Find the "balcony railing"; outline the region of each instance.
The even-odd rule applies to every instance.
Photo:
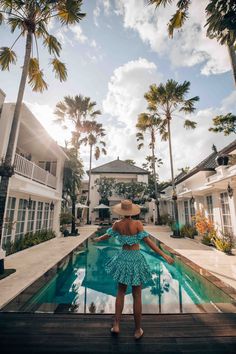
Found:
[[[38,166],[34,163],[19,155],[20,154],[15,154],[14,171],[18,174],[37,182],[52,188],[56,190],[56,186],[57,178],[53,175],[47,171]]]

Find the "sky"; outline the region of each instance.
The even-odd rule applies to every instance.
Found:
[[[192,1],[188,19],[183,29],[175,33],[173,39],[169,38],[167,32],[167,22],[175,10],[175,5],[155,10],[154,6],[147,6],[147,0],[85,0],[81,10],[88,15],[79,24],[63,28],[54,20],[49,24],[50,33],[56,36],[62,43],[61,60],[66,63],[68,70],[68,81],[61,83],[56,80],[49,66],[50,56],[40,42],[40,63],[49,86],[48,90],[43,93],[34,93],[28,84],[25,91],[24,101],[53,138],[61,145],[70,138],[70,131],[63,130],[53,122],[55,106],[64,96],[80,94],[91,98],[102,112],[98,120],[106,130],[107,155],[93,161],[93,167],[112,161],[118,157],[122,160],[133,159],[140,168],[150,153],[147,136],[145,149],[137,150],[135,125],[139,113],[144,112],[147,106],[143,94],[148,91],[150,85],[164,83],[169,79],[173,79],[181,83],[186,80],[192,82],[188,98],[198,95],[200,99],[193,114],[189,116],[176,115],[172,121],[173,152],[175,174],[181,168],[188,166],[193,167],[210,153],[214,144],[220,149],[235,139],[235,136],[226,137],[222,134],[216,134],[208,131],[213,117],[230,112],[236,114],[236,92],[231,71],[227,48],[218,44],[216,40],[206,39],[205,12],[206,0]],[[25,46],[24,39],[20,39],[14,48],[18,57],[17,65],[12,66],[10,72],[0,72],[0,87],[6,94],[6,101],[14,102],[16,100]],[[158,172],[160,180],[169,180],[170,174],[168,143],[163,141],[157,136],[156,155],[164,161]],[[18,34],[11,34],[8,27],[0,25],[0,46],[11,46]],[[184,130],[183,125],[185,118],[197,121],[196,130]],[[84,170],[88,169],[88,148],[81,148],[81,157],[84,162]]]

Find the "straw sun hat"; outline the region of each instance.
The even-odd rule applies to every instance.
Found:
[[[131,216],[136,215],[140,213],[140,208],[138,205],[134,204],[133,204],[131,200],[122,200],[121,203],[118,204],[112,207],[112,211],[117,214],[123,216]]]

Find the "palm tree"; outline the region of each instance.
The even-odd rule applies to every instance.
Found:
[[[189,99],[186,99],[186,95],[188,94],[190,87],[190,82],[184,81],[182,85],[171,79],[164,84],[161,83],[158,87],[154,84],[150,86],[150,90],[144,95],[149,104],[150,109],[155,112],[161,121],[159,125],[159,130],[162,140],[168,140],[169,144],[169,150],[171,170],[171,176],[173,192],[174,212],[174,218],[176,226],[175,236],[179,236],[178,214],[176,190],[174,177],[173,156],[172,152],[171,129],[171,122],[176,112],[180,112],[186,114],[195,112],[195,104],[199,99],[198,95]],[[184,127],[187,129],[195,129],[197,123],[186,118],[184,122]]]
[[[235,84],[236,84],[236,34],[235,18],[236,10],[236,4],[235,0],[209,0],[205,10],[207,17],[206,25],[207,29],[207,36],[211,39],[216,38],[218,42],[222,45],[226,45],[228,48]],[[168,25],[168,32],[170,37],[173,38],[173,34],[175,29],[181,28],[188,17],[188,11],[191,4],[191,0],[179,0],[177,3],[177,9],[175,13],[171,18]],[[170,5],[175,1],[173,0],[149,0],[149,5],[155,5],[156,7]]]
[[[92,162],[93,150],[94,148],[94,156],[96,160],[98,160],[102,152],[105,156],[107,152],[105,148],[106,144],[102,139],[106,134],[102,124],[98,123],[93,120],[89,120],[91,121],[85,121],[83,127],[83,131],[84,131],[86,135],[86,136],[80,141],[86,145],[89,145],[89,153],[90,157],[89,162],[89,175],[88,192],[88,196],[87,205],[90,206],[90,196],[91,176]],[[87,223],[89,224],[90,222],[90,207],[89,209],[88,207],[87,219]],[[93,118],[95,117],[94,115]]]
[[[76,208],[77,196],[77,192],[80,188],[82,175],[84,174],[83,169],[83,165],[81,161],[78,157],[77,148],[65,148],[66,153],[69,159],[65,164],[63,178],[63,198],[65,201],[69,197],[72,207],[71,215],[72,213],[71,228],[71,235],[76,235]]]
[[[89,97],[85,97],[81,95],[77,95],[73,97],[71,96],[65,96],[63,101],[58,102],[54,113],[57,117],[54,122],[60,125],[65,129],[73,128],[71,135],[70,145],[75,149],[75,154],[77,159],[79,160],[79,150],[82,143],[82,133],[84,130],[84,125],[88,116],[96,117],[97,114],[101,114],[101,112],[94,109],[96,105],[96,102],[92,102]],[[74,190],[74,197],[76,194],[76,197],[71,198],[72,206],[72,227],[73,225],[73,219],[75,220],[76,217],[75,212],[75,205],[77,201],[77,194]],[[71,184],[73,180],[71,177]],[[74,187],[76,190],[76,185]],[[75,224],[74,229],[75,231]]]
[[[213,118],[213,127],[210,127],[208,130],[216,133],[221,132],[223,132],[226,137],[232,133],[236,134],[236,115],[231,114],[233,113],[229,113],[225,115],[220,115]]]
[[[0,48],[0,66],[1,70],[9,70],[11,64],[16,64],[17,56],[13,49],[14,46],[19,39],[25,37],[25,43],[24,60],[19,88],[13,118],[4,165],[11,167],[13,160],[14,143],[19,122],[19,118],[25,89],[27,78],[33,90],[41,92],[49,87],[43,77],[43,72],[40,67],[39,59],[38,40],[48,49],[50,55],[52,55],[51,64],[56,77],[61,81],[65,81],[67,77],[67,72],[65,64],[58,59],[60,55],[61,48],[61,44],[54,36],[50,35],[48,26],[51,18],[57,19],[63,26],[77,23],[84,18],[85,14],[81,12],[82,0],[63,0],[59,1],[45,0],[36,1],[36,0],[25,1],[19,0],[0,0],[0,25],[4,23],[9,26],[12,33],[18,30],[19,34],[11,47],[4,47]],[[0,191],[0,241],[2,234],[3,220],[5,208],[9,179],[12,173],[5,176],[1,176]],[[33,57],[33,39],[35,43],[37,56]]]
[[[155,197],[157,209],[157,222],[161,221],[160,220],[159,204],[158,199],[157,181],[156,166],[155,148],[156,138],[156,134],[159,128],[159,124],[162,122],[155,112],[150,112],[152,113],[142,113],[138,116],[138,120],[136,126],[136,127],[139,131],[136,135],[137,141],[140,142],[138,146],[139,151],[144,145],[143,140],[144,142],[144,135],[147,131],[150,135],[150,141],[149,146],[152,152],[151,159],[152,170],[154,178]]]

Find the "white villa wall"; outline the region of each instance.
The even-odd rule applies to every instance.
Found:
[[[213,208],[213,218],[215,226],[218,231],[223,231],[223,223],[221,199],[220,194],[227,191],[228,182],[233,189],[233,198],[227,197],[229,205],[232,229],[233,234],[236,236],[236,170],[235,166],[222,166],[217,168],[216,167],[216,172],[210,171],[201,171],[190,177],[176,186],[178,198],[177,203],[178,203],[179,221],[182,225],[186,223],[185,218],[184,201],[188,201],[188,204],[192,196],[194,197],[194,204],[195,212],[200,211],[204,211],[205,215],[208,216],[206,196],[212,196]],[[172,187],[165,188],[165,194],[161,196],[160,210],[162,215],[166,213],[169,209],[168,215],[170,213],[172,202],[171,198],[172,194]],[[189,205],[189,216],[190,214],[190,203]]]
[[[15,174],[10,178],[8,196],[16,198],[16,202],[13,222],[16,223],[18,216],[18,207],[20,199],[36,201],[36,208],[39,202],[44,202],[43,206],[52,202],[55,205],[53,211],[48,212],[55,215],[50,225],[59,237],[60,234],[59,215],[61,211],[61,205],[63,178],[63,172],[66,156],[62,149],[57,144],[48,134],[39,122],[24,104],[22,108],[19,125],[15,142],[15,149],[32,153],[32,157],[31,161],[20,155],[18,158],[20,162],[18,165],[15,165]],[[6,152],[11,126],[14,109],[15,104],[8,103],[3,105],[2,113],[0,117],[0,157],[4,157]],[[55,176],[48,172],[38,166],[39,160],[46,161],[55,161],[56,165],[55,172]],[[40,180],[35,180],[31,171],[37,171],[36,176]],[[26,218],[24,228],[26,232],[28,210],[26,210]],[[13,241],[15,237],[14,227],[10,238]],[[7,207],[4,219],[6,220]],[[42,176],[46,176],[45,182]],[[7,198],[6,206],[9,203]],[[34,216],[36,220],[37,212]],[[5,234],[5,237],[10,236]],[[13,162],[15,157],[14,153]]]

